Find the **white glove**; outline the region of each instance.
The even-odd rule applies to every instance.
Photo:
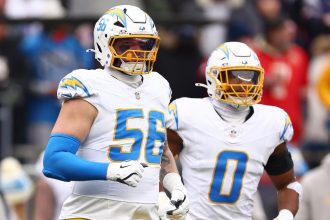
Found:
[[[125,184],[129,186],[136,187],[140,181],[142,177],[142,173],[144,172],[144,168],[148,166],[147,164],[141,163],[137,161],[123,161],[125,162],[117,163],[110,163],[107,170],[107,179],[110,180],[119,182]]]
[[[292,212],[286,209],[282,209],[282,211],[281,209],[277,217],[274,219],[272,220],[293,220],[294,218]]]
[[[171,204],[169,199],[165,192],[159,192],[158,203],[158,210],[159,220],[168,220],[166,212],[169,210],[175,208]]]
[[[185,219],[185,217],[189,210],[189,204],[185,187],[182,185],[174,188],[171,194],[171,203],[174,207],[176,209],[172,209],[168,211],[167,212],[167,217],[170,219]]]
[[[181,177],[176,173],[169,173],[164,177],[163,184],[164,188],[171,192],[171,197],[170,201],[172,205],[170,209],[167,212],[167,217],[170,219],[185,219],[185,217],[189,210],[189,204],[186,190],[181,181]]]

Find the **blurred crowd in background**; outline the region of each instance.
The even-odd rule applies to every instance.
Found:
[[[93,48],[93,27],[99,16],[112,6],[125,3],[135,5],[145,10],[155,21],[161,40],[161,45],[157,61],[154,69],[165,77],[171,85],[173,98],[184,97],[207,97],[205,89],[195,87],[195,82],[204,82],[206,59],[212,50],[225,41],[240,41],[246,43],[256,51],[265,70],[265,80],[262,104],[274,105],[283,108],[291,117],[295,134],[290,146],[294,161],[296,174],[306,189],[312,184],[320,193],[306,193],[298,219],[330,219],[330,174],[330,157],[325,157],[330,150],[330,1],[326,0],[159,0],[135,0],[119,1],[97,0],[0,0],[0,121],[1,195],[0,200],[7,200],[0,208],[0,219],[11,219],[26,220],[33,219],[46,220],[55,219],[57,210],[68,191],[69,183],[53,182],[44,178],[41,174],[40,156],[47,143],[48,137],[61,107],[56,97],[57,86],[61,78],[76,68],[98,68],[93,53],[86,53],[86,49]],[[275,191],[269,182],[269,178],[263,177],[259,188],[265,219],[269,219],[276,211]],[[318,207],[314,207],[311,201],[317,201]],[[316,175],[324,169],[327,174]],[[8,216],[1,218],[1,213]]]

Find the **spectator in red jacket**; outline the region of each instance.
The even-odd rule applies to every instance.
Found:
[[[265,80],[262,101],[263,104],[277,106],[284,109],[289,114],[292,121],[295,132],[292,142],[293,144],[298,145],[300,140],[304,122],[303,117],[303,106],[306,92],[307,80],[308,57],[305,51],[300,47],[294,43],[296,25],[290,20],[282,16],[278,17],[265,22],[264,39],[258,45],[257,54],[265,70]]]

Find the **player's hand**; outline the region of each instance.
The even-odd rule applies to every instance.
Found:
[[[136,187],[140,181],[142,177],[143,171],[144,173],[144,168],[148,166],[147,164],[141,163],[137,161],[123,161],[125,162],[117,163],[110,163],[108,167],[107,174],[107,179],[110,180],[119,182],[125,184],[129,186]]]
[[[174,220],[181,219],[185,219],[185,217],[189,210],[189,204],[185,187],[181,184],[174,187],[171,193],[171,199],[170,201],[173,206],[173,209],[167,211],[167,217],[170,219],[176,219]]]
[[[163,192],[159,192],[158,201],[158,212],[159,220],[170,220],[167,217],[167,213],[165,213],[169,210],[174,209],[173,204],[172,206],[168,197],[165,192],[161,191]]]
[[[282,209],[282,211],[281,209],[277,217],[272,220],[292,220],[294,219],[293,215],[290,211],[286,209]]]

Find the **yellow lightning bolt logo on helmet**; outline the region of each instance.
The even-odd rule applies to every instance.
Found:
[[[60,84],[59,86],[63,88],[74,88],[72,89],[77,90],[77,88],[79,88],[87,95],[85,96],[90,96],[90,92],[89,94],[88,90],[84,84],[76,78],[72,76],[73,77],[63,79]]]
[[[120,19],[121,23],[125,26],[123,27],[126,27],[126,18],[122,10],[121,10],[117,8],[112,8],[114,9],[110,9],[104,14],[108,14],[112,16],[116,16]]]
[[[228,48],[225,44],[221,44],[218,48],[218,49],[222,50],[224,54],[225,54],[228,59],[229,55]]]

